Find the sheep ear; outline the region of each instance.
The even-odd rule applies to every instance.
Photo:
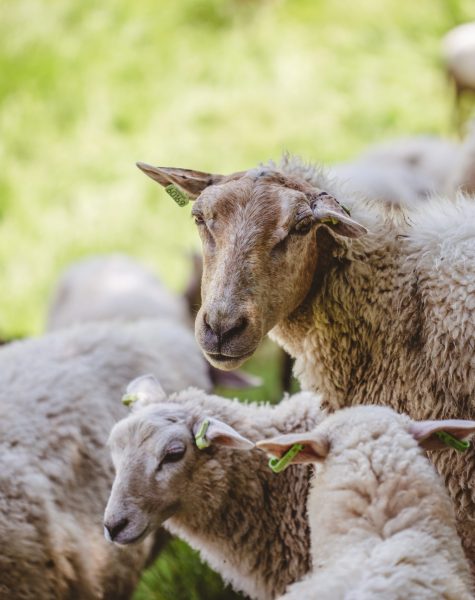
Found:
[[[273,457],[280,458],[296,444],[302,445],[303,449],[294,456],[290,463],[306,463],[320,461],[326,458],[329,450],[329,441],[325,435],[315,432],[306,433],[288,434],[256,442],[256,446],[264,451],[269,455]]]
[[[218,183],[223,179],[222,175],[213,174],[187,169],[163,167],[157,167],[140,162],[136,163],[138,168],[155,181],[164,187],[171,185],[175,185],[182,189],[191,199],[195,199],[206,187]]]
[[[254,443],[242,436],[234,429],[220,420],[209,417],[198,421],[193,428],[193,431],[197,445],[201,449],[205,448],[211,445],[220,445],[236,449],[248,450],[254,448]]]
[[[315,196],[311,204],[312,211],[316,220],[328,227],[336,233],[345,237],[357,238],[367,233],[367,229],[349,216],[349,212],[332,196],[325,192],[321,192]]]
[[[466,445],[461,440],[475,433],[475,421],[463,420],[434,420],[430,421],[412,421],[409,430],[421,447],[430,450],[443,449],[451,446],[456,447],[460,450],[466,449]],[[444,433],[451,437],[444,436]],[[460,441],[458,445],[456,441]]]
[[[166,398],[166,394],[162,387],[154,375],[149,374],[147,375],[141,376],[131,381],[127,387],[126,394],[122,397],[122,401],[126,406],[130,406],[131,410],[135,411],[149,404],[163,402]]]

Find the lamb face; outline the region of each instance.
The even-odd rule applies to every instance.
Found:
[[[342,207],[331,195],[302,179],[297,180],[274,169],[265,167],[225,177],[176,169],[164,169],[140,165],[147,174],[163,185],[177,184],[197,199],[192,211],[202,240],[204,261],[202,285],[202,305],[196,320],[195,331],[197,340],[211,364],[225,370],[236,368],[253,354],[262,338],[280,321],[295,310],[304,300],[312,287],[312,278],[307,275],[314,270],[318,254],[316,231],[318,225],[323,225],[344,236],[356,237],[365,233],[365,229],[350,218]]]
[[[217,420],[192,417],[175,405],[165,403],[158,405],[150,405],[117,424],[112,430],[109,442],[116,475],[104,516],[104,531],[106,538],[118,544],[126,545],[139,542],[172,516],[194,510],[196,495],[208,492],[207,487],[213,480],[213,465],[208,452],[199,450],[194,437],[205,419],[208,423],[206,438],[210,444],[239,448],[246,448],[254,446],[231,428]]]
[[[104,525],[106,538],[120,544],[128,544],[141,541],[164,521],[173,515],[180,507],[180,503],[194,464],[192,436],[184,420],[184,415],[178,415],[175,407],[162,406],[160,411],[151,409],[147,419],[135,416],[120,422],[113,429],[109,442],[116,475],[105,513]]]

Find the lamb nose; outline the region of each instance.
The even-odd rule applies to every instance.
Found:
[[[126,528],[129,522],[128,518],[124,518],[114,524],[110,524],[104,523],[104,526],[108,533],[111,540],[113,541],[118,535],[122,531]]]

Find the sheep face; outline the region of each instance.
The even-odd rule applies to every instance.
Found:
[[[123,545],[140,542],[170,517],[178,514],[185,515],[196,510],[196,498],[201,494],[208,494],[209,490],[203,490],[203,483],[213,485],[213,461],[209,460],[214,448],[204,451],[197,448],[194,437],[204,418],[192,417],[175,404],[164,403],[159,405],[148,405],[117,424],[112,430],[109,443],[116,475],[104,516],[104,533],[108,540]],[[252,448],[253,444],[241,436],[234,430],[218,420],[209,418],[206,437],[210,446],[221,445],[238,448]]]
[[[202,285],[202,305],[196,319],[195,331],[197,340],[211,364],[225,370],[237,368],[253,354],[264,335],[299,306],[310,291],[317,258],[316,227],[323,225],[342,235],[354,237],[364,233],[365,229],[352,220],[333,197],[303,180],[296,180],[270,168],[260,168],[226,177],[176,169],[164,169],[139,165],[147,174],[163,185],[177,184],[196,200],[192,210],[202,241],[204,261]]]
[[[104,524],[106,538],[119,544],[129,544],[141,541],[159,525],[178,511],[186,488],[186,483],[192,474],[195,450],[191,433],[183,418],[178,415],[175,407],[167,411],[165,405],[160,412],[152,411],[146,419],[138,415],[134,415],[118,423],[112,431],[109,442],[116,475],[105,513]]]

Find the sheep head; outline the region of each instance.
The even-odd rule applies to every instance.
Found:
[[[116,474],[104,518],[104,532],[107,540],[124,545],[140,542],[170,517],[179,514],[186,515],[187,511],[196,512],[199,496],[210,498],[220,474],[215,461],[210,460],[219,447],[250,449],[254,445],[232,428],[219,420],[189,411],[177,404],[167,402],[165,394],[153,376],[143,376],[128,386],[128,397],[135,395],[137,399],[132,404],[132,413],[114,426],[108,441]],[[208,447],[204,450],[198,449],[195,438],[205,419],[208,425],[205,434]]]
[[[264,167],[225,176],[181,169],[159,168],[139,163],[139,167],[148,175],[163,186],[173,184],[185,191],[194,202],[192,212],[202,240],[204,263],[202,283],[202,306],[196,317],[195,331],[197,340],[211,364],[221,369],[228,370],[237,368],[253,354],[262,338],[276,325],[298,308],[310,292],[318,254],[316,230],[323,226],[339,235],[356,238],[367,231],[348,216],[347,212],[334,197],[303,179],[288,176],[273,168]]]

